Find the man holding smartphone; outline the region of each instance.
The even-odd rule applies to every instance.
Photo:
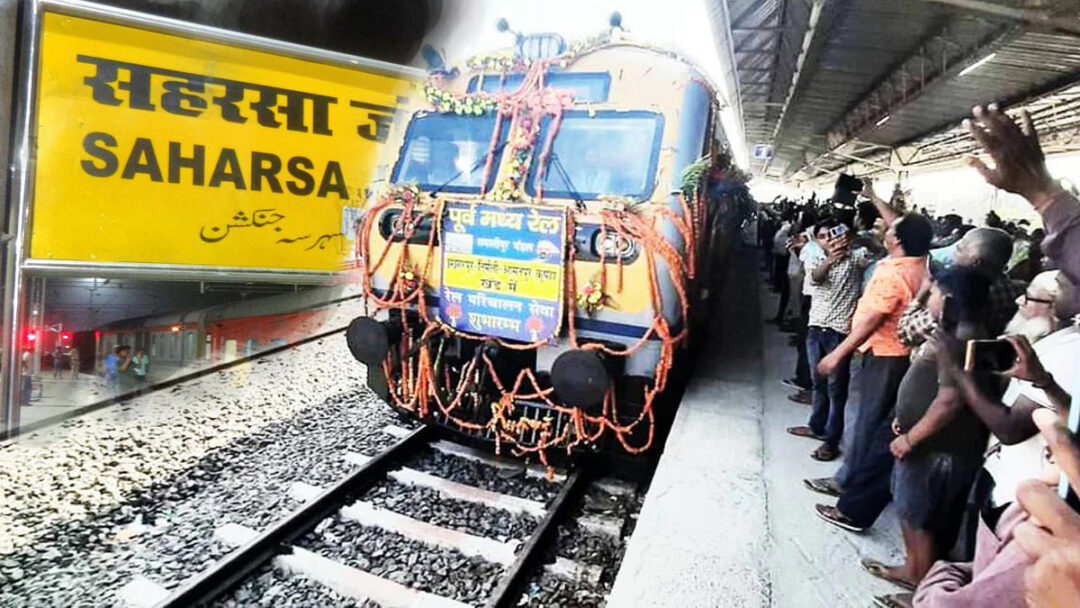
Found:
[[[844,414],[848,395],[850,375],[850,355],[844,358],[828,376],[823,376],[817,369],[818,363],[836,348],[848,335],[859,294],[863,270],[874,260],[863,247],[852,251],[850,234],[845,225],[831,218],[817,224],[814,229],[819,246],[827,253],[826,257],[809,259],[806,265],[808,279],[814,291],[810,304],[806,345],[810,365],[812,385],[812,411],[807,426],[790,427],[786,431],[793,435],[818,439],[823,442],[810,456],[816,460],[829,461],[837,458],[844,427]]]

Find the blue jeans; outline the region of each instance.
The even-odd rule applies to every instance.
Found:
[[[844,490],[837,504],[838,509],[858,525],[868,527],[873,524],[891,500],[891,484],[892,470],[895,460],[891,452],[890,443],[895,437],[891,428],[899,386],[909,366],[909,356],[877,357],[867,353],[863,357],[860,385],[861,398],[858,408],[851,451],[844,457],[848,468],[846,478],[839,480]]]
[[[844,416],[849,388],[851,356],[846,357],[827,378],[822,376],[817,371],[818,362],[831,352],[845,339],[846,335],[828,328],[810,326],[807,333],[806,346],[809,362],[812,385],[812,411],[808,425],[813,432],[825,438],[825,443],[835,450],[839,447],[844,429]]]

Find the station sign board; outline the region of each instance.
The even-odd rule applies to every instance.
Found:
[[[752,157],[757,160],[771,160],[774,156],[774,145],[760,143],[754,145],[752,149]]]
[[[352,250],[352,225],[393,120],[405,120],[398,110],[417,90],[419,71],[247,36],[215,30],[215,37],[198,35],[213,28],[168,28],[53,10],[44,2],[39,24],[36,94],[33,103],[32,187],[27,268],[62,261],[84,270],[148,265],[180,274],[196,269],[252,269],[321,274],[339,269]]]

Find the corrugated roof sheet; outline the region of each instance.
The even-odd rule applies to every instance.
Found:
[[[824,0],[815,33],[806,36],[813,0],[710,0],[714,4],[725,1],[729,23],[713,23],[717,27],[729,27],[738,66],[739,91],[747,144],[770,143],[776,145],[776,157],[770,162],[755,162],[751,168],[777,177],[842,167],[846,161],[825,154],[847,141],[857,140],[890,147],[910,143],[955,124],[976,104],[994,101],[1010,105],[1057,91],[1080,80],[1080,36],[993,14],[958,9],[936,2],[917,0]],[[1080,5],[1075,0],[1047,1],[1042,4],[1055,18],[1080,18]],[[805,51],[806,58],[794,95],[789,93],[798,58]],[[993,57],[969,73],[961,71],[992,53]],[[995,3],[1008,8],[1013,5],[1003,0]]]

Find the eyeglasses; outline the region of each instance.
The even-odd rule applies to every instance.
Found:
[[[1033,297],[1026,293],[1022,295],[1023,300],[1023,304],[1032,303],[1038,303],[1043,304],[1050,305],[1054,304],[1054,301],[1050,299],[1039,298]]]

